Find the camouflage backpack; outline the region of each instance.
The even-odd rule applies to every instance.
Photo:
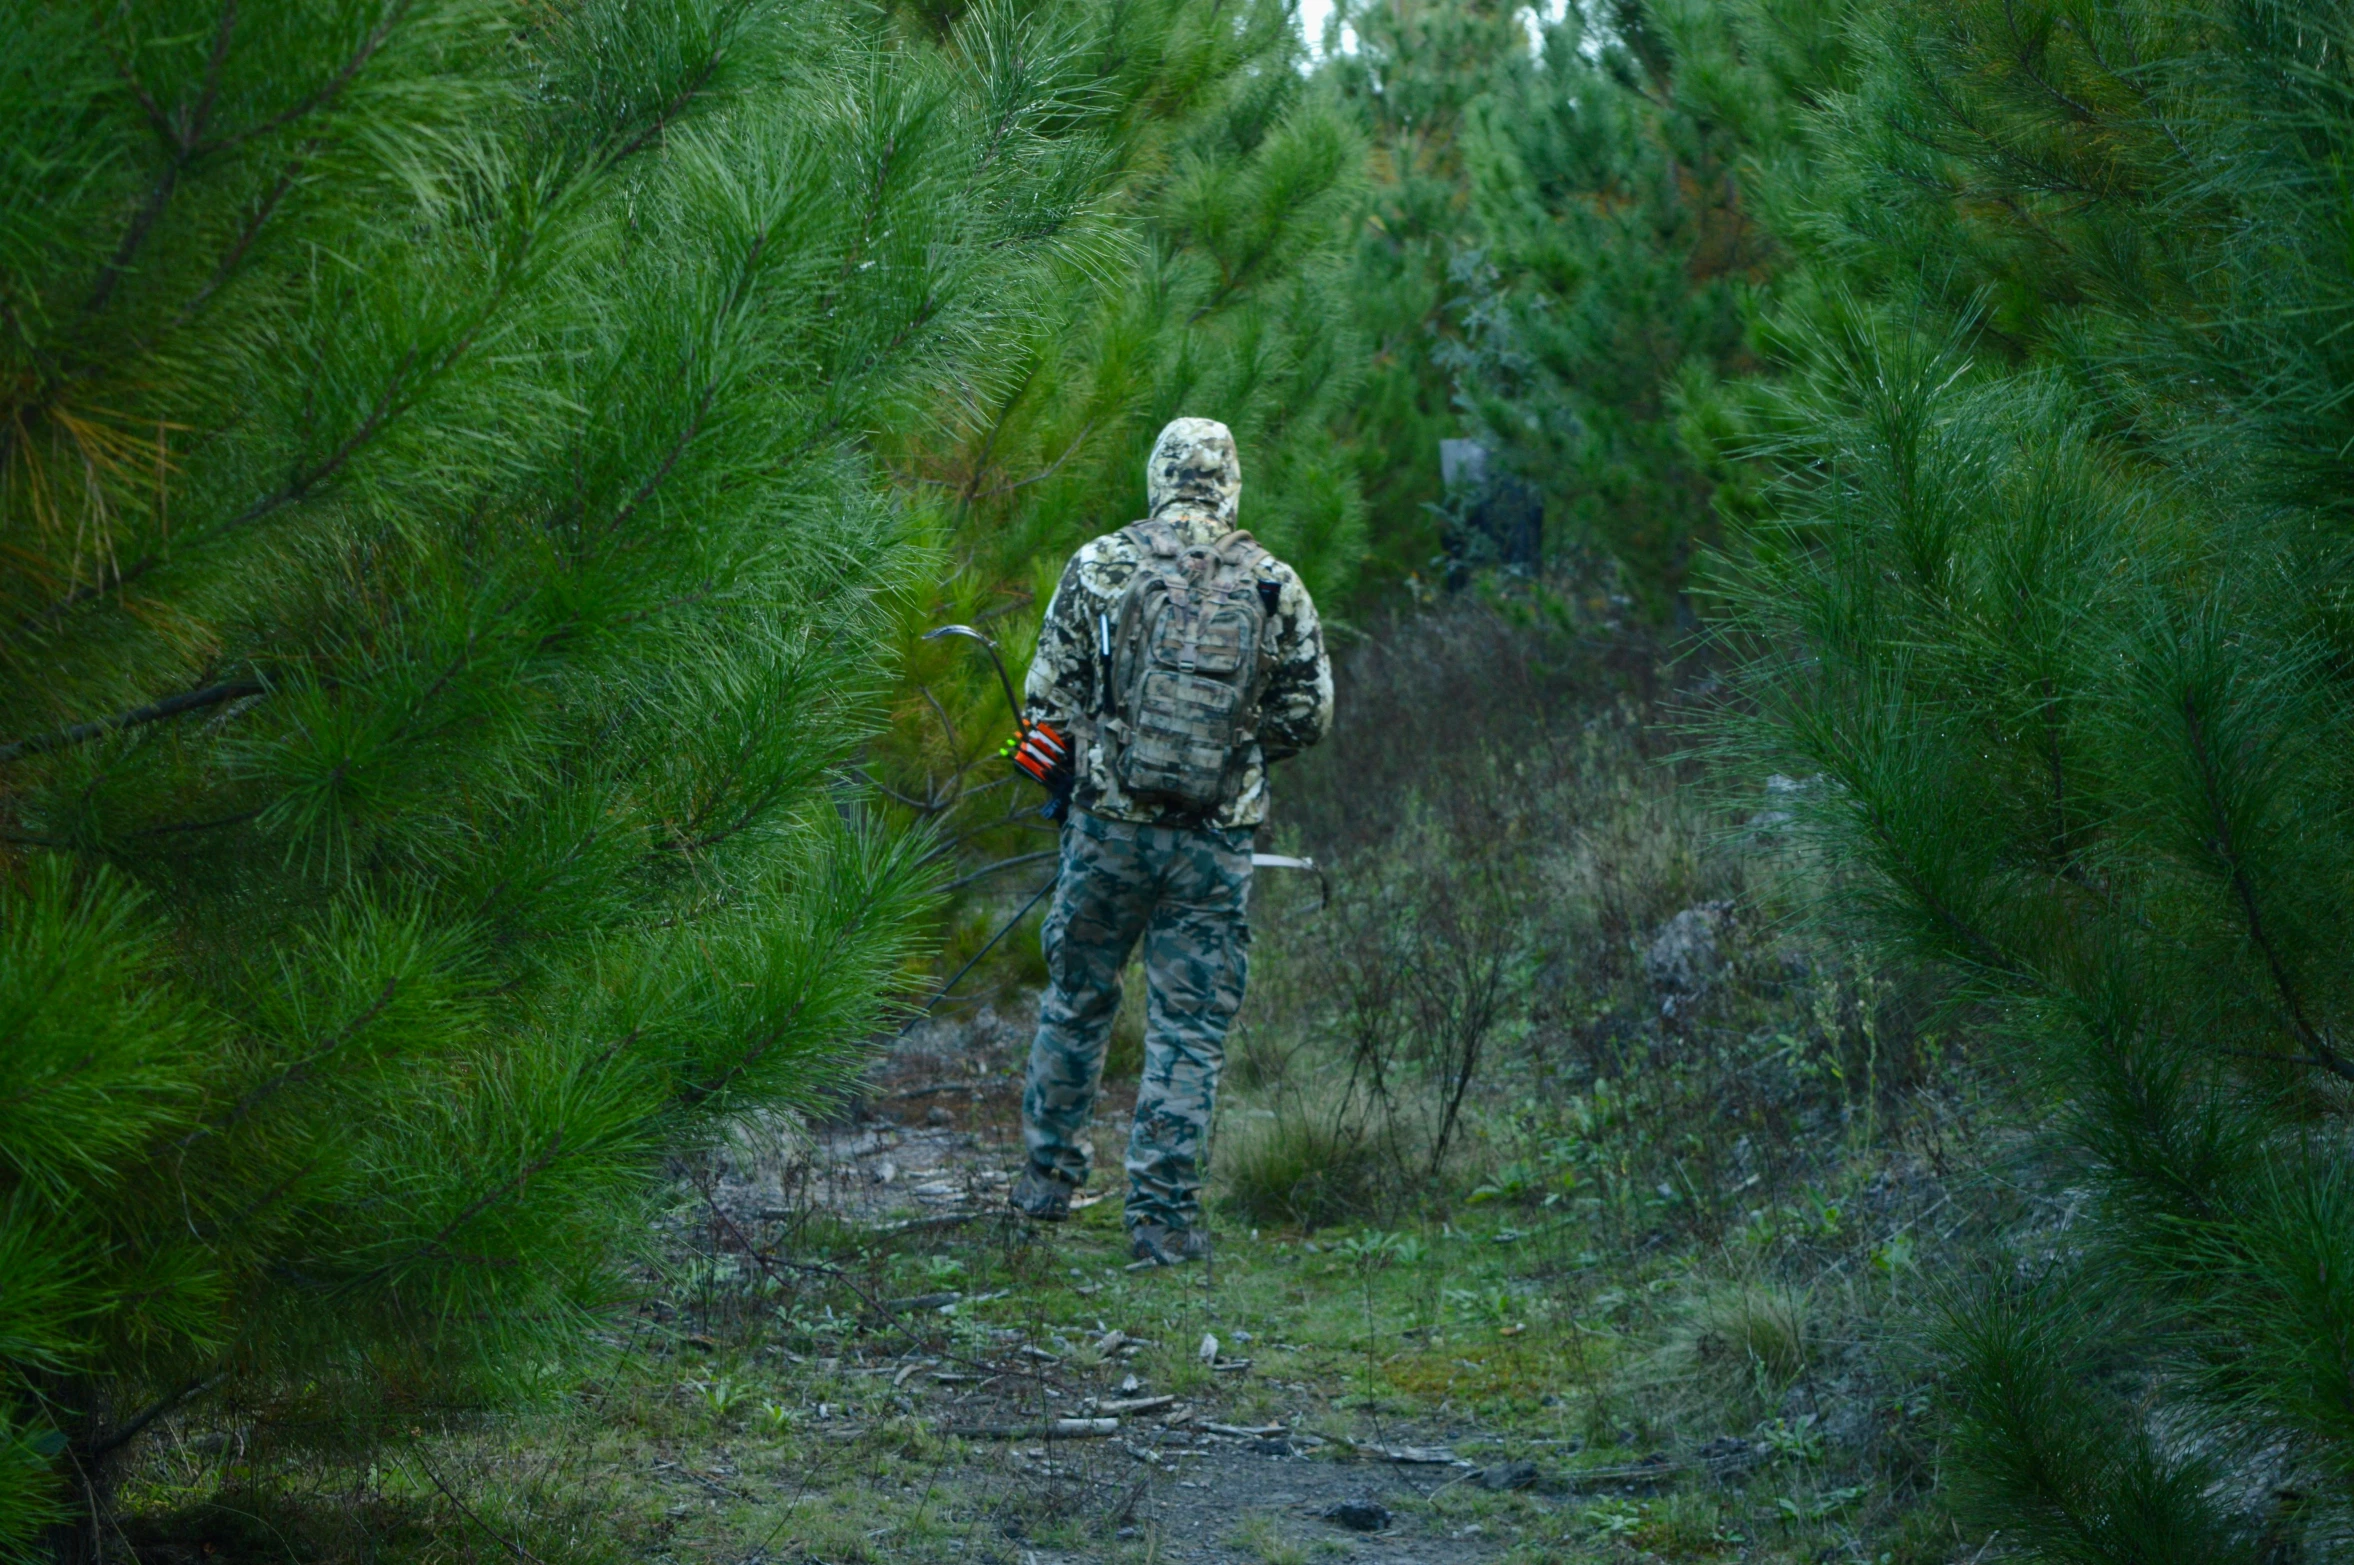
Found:
[[[1141,560],[1102,628],[1108,657],[1110,710],[1101,726],[1106,765],[1128,795],[1207,814],[1226,802],[1246,747],[1254,740],[1257,703],[1272,656],[1266,640],[1273,593],[1262,591],[1259,567],[1273,557],[1245,532],[1232,532],[1213,545],[1186,545],[1172,523],[1144,520],[1124,529]]]

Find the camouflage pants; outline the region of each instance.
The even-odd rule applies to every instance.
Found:
[[[1059,882],[1043,934],[1049,978],[1023,1096],[1024,1135],[1032,1162],[1083,1182],[1088,1162],[1079,1142],[1093,1109],[1106,1048],[1121,1001],[1121,971],[1141,935],[1148,1001],[1144,1067],[1125,1164],[1129,1180],[1126,1222],[1187,1226],[1197,1217],[1206,1143],[1226,1034],[1242,1000],[1247,973],[1247,904],[1251,878],[1250,832],[1131,824],[1074,811],[1062,832]]]

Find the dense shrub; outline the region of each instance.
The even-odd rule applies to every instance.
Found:
[[[1053,36],[1000,9],[978,11],[934,48],[905,48],[840,8],[756,0],[545,7],[439,0],[415,5],[8,7],[0,26],[0,920],[0,1550],[18,1550],[67,1509],[97,1531],[60,1533],[57,1548],[98,1547],[114,1464],[151,1422],[198,1396],[228,1402],[248,1426],[327,1437],[482,1398],[536,1372],[610,1295],[663,1157],[744,1105],[810,1099],[840,1077],[909,941],[926,877],[833,769],[872,725],[887,602],[923,565],[860,445],[914,405],[980,397],[1005,323],[1082,237],[1093,151],[1052,86]]]
[[[1797,806],[1818,841],[1856,872],[1852,901],[1887,950],[1934,962],[1995,1006],[2044,1138],[2030,1184],[2045,1200],[1947,1326],[1956,1475],[2007,1547],[2040,1560],[2250,1560],[2332,1556],[2354,1528],[2354,1338],[2347,1102],[2349,795],[2347,526],[2354,265],[2344,242],[2344,163],[2354,144],[2354,11],[2339,3],[1896,4],[1857,19],[1867,69],[1819,106],[1815,173],[1781,192],[1810,275],[1772,322],[1790,373],[1758,434],[1782,484],[1733,581],[1749,642],[1756,767],[1823,779]]]

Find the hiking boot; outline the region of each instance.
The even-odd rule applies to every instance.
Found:
[[[1055,1172],[1032,1164],[1027,1167],[1010,1191],[1009,1200],[1013,1209],[1034,1220],[1046,1222],[1060,1222],[1068,1216],[1074,1185]]]
[[[1210,1249],[1207,1235],[1195,1228],[1173,1228],[1155,1222],[1142,1222],[1131,1229],[1131,1252],[1136,1261],[1168,1266],[1204,1258]]]

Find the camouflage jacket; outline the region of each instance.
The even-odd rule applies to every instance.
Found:
[[[1112,819],[1150,824],[1190,822],[1169,809],[1129,798],[1109,772],[1093,719],[1102,672],[1096,616],[1112,614],[1139,561],[1132,540],[1116,532],[1095,539],[1073,555],[1048,606],[1025,686],[1026,715],[1070,734],[1078,753],[1074,803],[1079,809]],[[1254,828],[1268,816],[1267,765],[1319,742],[1331,728],[1333,681],[1315,608],[1303,584],[1291,567],[1270,557],[1259,568],[1276,586],[1274,663],[1260,694],[1256,742],[1249,747],[1238,789],[1208,824],[1224,828]],[[1188,542],[1213,542],[1232,527],[1210,509],[1178,505],[1161,509],[1161,518],[1176,521]]]

